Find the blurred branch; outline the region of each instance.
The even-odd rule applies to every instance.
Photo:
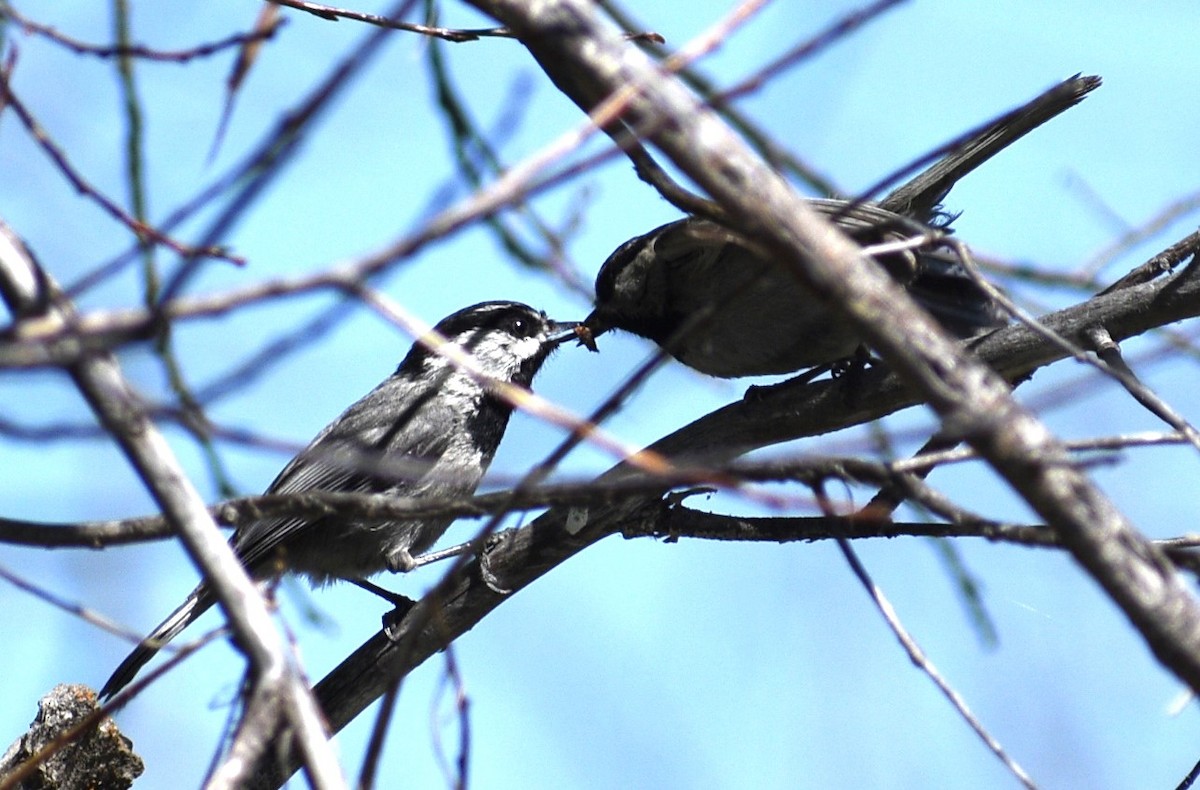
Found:
[[[332,68],[328,75],[306,94],[296,106],[285,112],[266,134],[263,141],[232,174],[233,193],[202,234],[205,244],[214,244],[225,236],[259,198],[268,185],[278,178],[305,138],[338,96],[348,89],[354,77],[372,60],[387,40],[388,30],[378,29],[370,32],[363,41]],[[157,307],[159,311],[184,291],[203,263],[202,258],[187,255],[166,281]],[[386,17],[399,18],[407,14],[417,0],[397,0]],[[167,318],[159,312],[155,316],[155,322]]]
[[[108,214],[131,231],[142,242],[149,240],[166,246],[181,255],[221,259],[240,265],[244,263],[244,259],[230,254],[215,246],[191,246],[170,237],[132,216],[87,181],[70,163],[65,153],[12,91],[8,71],[0,71],[0,108],[11,108],[28,132],[75,190],[94,201]]]
[[[52,606],[60,609],[91,625],[136,643],[141,639],[142,635],[123,627],[92,608],[68,600],[43,587],[41,587],[10,571],[5,566],[0,566],[0,577],[17,588]]]
[[[0,17],[7,16],[29,33],[40,35],[61,45],[78,54],[107,58],[127,57],[183,64],[198,58],[209,56],[254,42],[261,42],[273,37],[279,26],[247,33],[234,34],[214,42],[198,45],[184,50],[170,51],[154,49],[146,46],[126,43],[119,43],[115,45],[101,45],[88,43],[61,33],[51,26],[43,25],[18,12],[10,3],[0,0]]]
[[[133,219],[141,226],[146,226],[148,222],[144,158],[142,108],[134,74],[134,60],[129,54],[122,54],[113,59],[125,118],[125,142],[124,157],[126,184]],[[156,297],[159,283],[154,258],[154,247],[143,237],[139,239],[143,264],[144,298],[147,305],[152,305]],[[119,47],[128,48],[131,21],[128,0],[111,0],[115,37]]]
[[[1165,206],[1155,215],[1138,227],[1130,229],[1120,235],[1114,242],[1097,253],[1089,260],[1077,269],[1079,276],[1088,279],[1093,278],[1117,258],[1134,246],[1160,233],[1168,226],[1180,218],[1200,209],[1200,193],[1194,193],[1178,199]]]
[[[1087,278],[1076,274],[1053,271],[1047,267],[1035,262],[1006,260],[974,252],[974,256],[981,269],[991,275],[1041,286],[1060,288],[1086,293],[1095,293],[1105,285],[1096,278]]]
[[[124,152],[126,183],[130,208],[133,217],[140,226],[149,227],[148,199],[145,172],[144,129],[142,103],[135,78],[135,58],[124,52],[115,58],[114,63],[126,123]],[[163,323],[156,327],[154,348],[170,387],[180,404],[182,413],[187,417],[183,424],[198,444],[216,486],[223,496],[232,496],[234,490],[220,457],[204,427],[205,423],[202,407],[190,390],[173,344],[170,325]],[[142,265],[143,300],[148,309],[156,303],[160,285],[155,246],[147,237],[140,237],[139,242]],[[128,50],[131,24],[129,0],[112,0],[115,34],[118,46]]]
[[[491,134],[482,133],[472,118],[451,78],[442,45],[435,41],[427,49],[427,59],[441,115],[446,120],[459,175],[475,190],[484,184],[484,168],[492,177],[501,174],[506,168],[492,142],[492,137],[509,135],[521,120],[513,110],[519,106],[522,113],[529,106],[527,101],[507,101],[505,124]],[[501,215],[497,214],[484,218],[504,249],[517,261],[531,268],[553,271],[569,287],[580,293],[590,292],[575,269],[568,266],[548,266],[543,256],[528,248],[515,232],[509,229]],[[552,252],[551,261],[560,260],[565,246],[564,239],[543,220],[531,204],[520,200],[513,207],[541,237]],[[431,0],[426,0],[427,14],[432,16],[433,8]]]
[[[818,34],[804,41],[760,68],[755,73],[741,81],[735,86],[707,97],[710,107],[722,114],[731,100],[760,90],[771,80],[847,38],[861,28],[907,0],[875,0],[875,2],[850,12],[839,18]],[[737,125],[730,123],[736,130],[742,131]]]
[[[466,790],[470,760],[471,734],[469,711],[470,703],[465,682],[455,657],[453,646],[448,646],[444,654],[446,669],[437,691],[437,697],[431,706],[430,715],[430,730],[434,737],[433,747],[436,760],[442,772],[447,787],[457,790]],[[446,695],[447,691],[451,692],[459,733],[457,753],[452,766],[442,741],[440,723],[438,719],[438,699]]]
[[[1010,262],[975,253],[975,259],[983,269],[993,274],[1042,286],[1053,286],[1091,293],[1099,290],[1122,287],[1127,282],[1144,282],[1170,270],[1179,259],[1173,261],[1172,249],[1180,248],[1185,250],[1191,246],[1190,236],[1141,265],[1106,288],[1099,278],[1099,273],[1135,245],[1155,236],[1177,219],[1200,208],[1200,193],[1179,198],[1160,210],[1156,215],[1141,226],[1126,233],[1071,272],[1057,272],[1035,263]]]
[[[209,152],[208,159],[210,163],[214,160],[219,150],[232,115],[236,100],[240,89],[263,50],[263,45],[267,38],[284,23],[277,6],[267,3],[260,7],[253,29],[262,35],[247,40],[239,49],[238,54],[225,81],[225,100]]]

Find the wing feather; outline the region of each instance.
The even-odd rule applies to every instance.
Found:
[[[443,421],[431,418],[429,411],[436,406],[436,399],[418,399],[405,377],[393,375],[349,408],[325,429],[285,467],[266,490],[267,495],[323,491],[404,494],[419,488],[433,462],[444,453],[450,440],[450,432],[436,429]],[[256,521],[239,529],[232,540],[234,548],[247,566],[260,572],[280,547],[304,531],[318,527],[327,517],[316,519],[284,517]],[[392,456],[400,448],[404,448],[403,456]]]

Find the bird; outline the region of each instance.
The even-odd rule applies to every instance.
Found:
[[[495,381],[528,388],[552,351],[573,335],[576,323],[551,320],[542,312],[516,301],[490,301],[463,308],[435,324],[434,332],[416,341],[393,374],[343,412],[288,463],[266,490],[267,495],[322,491],[372,493],[433,500],[452,500],[473,494],[499,446],[514,407],[498,394]],[[430,548],[451,524],[451,517],[420,518],[383,523],[363,523],[334,514],[314,518],[286,516],[256,520],[239,527],[231,538],[231,547],[252,577],[264,581],[288,572],[305,577],[316,587],[340,580],[364,580],[382,571],[405,572],[418,565],[418,555]],[[99,694],[107,700],[129,683],[158,650],[217,602],[211,589],[203,580],[180,606],[146,637],[114,671]],[[468,354],[483,375],[462,368],[436,350],[442,338]]]
[[[596,351],[595,337],[617,328],[652,340],[683,364],[705,374],[723,378],[783,374],[829,365],[852,357],[864,341],[850,322],[806,287],[782,265],[766,257],[753,241],[711,219],[690,215],[623,242],[602,264],[595,282],[595,308],[576,330],[581,343]],[[940,204],[957,181],[1010,144],[1078,102],[1101,83],[1098,77],[1074,76],[976,131],[933,165],[877,202],[809,198],[806,202],[862,246],[906,242],[930,227],[947,233],[954,216],[943,211]],[[916,248],[897,249],[874,256],[887,272],[952,333],[963,339],[1007,324],[1007,313],[968,274],[956,257],[928,243]]]

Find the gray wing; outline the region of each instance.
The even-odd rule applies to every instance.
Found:
[[[654,255],[666,274],[668,294],[664,301],[675,314],[673,318],[680,324],[699,312],[727,303],[738,282],[750,282],[770,271],[770,265],[748,251],[741,235],[710,220],[688,218],[664,227],[654,240]],[[719,277],[713,275],[714,268],[723,269],[723,275]]]
[[[323,431],[283,469],[265,493],[280,494],[320,491],[403,494],[418,487],[430,464],[444,453],[450,441],[450,432],[438,428],[444,421],[427,419],[432,400],[414,398],[405,380],[394,375],[349,408]],[[248,567],[261,573],[263,564],[272,559],[278,549],[304,532],[321,529],[331,517],[317,519],[283,518],[259,520],[239,529],[233,540],[234,549]]]

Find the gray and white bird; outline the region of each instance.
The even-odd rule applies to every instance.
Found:
[[[464,370],[436,351],[433,337],[418,339],[394,373],[325,428],[280,473],[265,493],[282,494],[317,491],[377,493],[434,500],[451,500],[472,495],[490,464],[507,426],[513,406],[497,394],[494,382],[505,382],[527,388],[552,351],[572,334],[575,324],[549,320],[545,314],[519,302],[495,301],[464,308],[437,323],[435,332],[470,355],[484,376]],[[316,586],[339,580],[362,580],[386,570],[401,572],[414,568],[414,557],[429,549],[454,519],[442,517],[367,524],[333,514],[314,519],[291,517],[264,519],[239,527],[231,539],[232,548],[254,578],[265,579],[287,572],[305,576]],[[99,694],[108,699],[126,685],[155,653],[215,603],[213,592],[204,582],[118,666]]]
[[[622,243],[605,261],[596,278],[596,306],[577,331],[582,343],[595,350],[594,337],[612,329],[621,329],[652,340],[685,365],[708,375],[727,377],[784,374],[837,362],[853,355],[864,341],[854,327],[780,264],[754,251],[754,243],[715,221],[689,216]],[[877,203],[824,199],[809,200],[810,205],[863,247],[919,237],[924,226],[946,229],[951,218],[939,206],[957,180],[1036,127],[1074,105],[1101,83],[1099,78],[1075,76],[979,130],[943,158]],[[884,269],[952,333],[963,338],[1006,324],[1006,314],[949,253],[928,245],[875,256]]]

